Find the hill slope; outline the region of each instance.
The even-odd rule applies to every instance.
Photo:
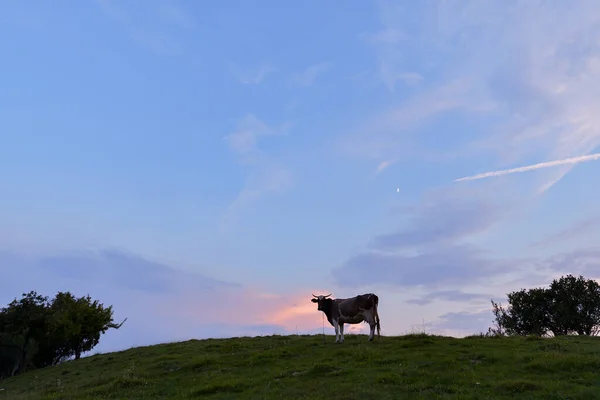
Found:
[[[364,336],[347,335],[345,344],[334,344],[332,336],[327,336],[324,344],[322,336],[279,336],[192,341],[137,348],[115,353],[97,355],[0,381],[0,399],[49,399],[146,398],[165,399],[174,398],[233,399],[434,399],[438,398],[473,399],[600,399],[600,338],[569,337],[554,339],[520,338],[490,338],[474,337],[462,339],[416,335],[377,338],[369,344]]]

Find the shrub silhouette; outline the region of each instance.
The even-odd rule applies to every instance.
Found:
[[[106,307],[97,300],[92,300],[89,295],[77,298],[68,292],[58,292],[52,300],[32,291],[22,295],[22,299],[16,299],[0,310],[0,339],[2,372],[0,378],[8,377],[30,369],[40,368],[57,364],[72,357],[79,359],[82,353],[92,350],[99,342],[100,336],[110,329],[119,329],[124,322],[114,324],[112,306]]]
[[[505,309],[499,304],[492,301],[493,312],[495,317],[495,327],[490,329],[489,333],[499,335],[511,335],[560,336],[577,334],[589,336],[597,334],[600,326],[600,285],[595,280],[586,279],[582,276],[567,275],[553,281],[548,288],[542,288],[522,289],[508,294],[509,307]]]

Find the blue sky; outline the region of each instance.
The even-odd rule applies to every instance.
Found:
[[[406,333],[425,324],[426,330],[457,336],[486,330],[491,323],[490,297],[503,301],[507,292],[547,283],[564,273],[600,276],[598,161],[590,160],[459,182],[462,177],[593,154],[600,149],[600,118],[594,109],[600,92],[600,12],[594,2],[397,1],[214,2],[97,0],[56,4],[41,1],[3,2],[0,6],[0,48],[3,60],[0,78],[0,301],[4,304],[30,289],[52,296],[58,289],[91,295],[115,307],[115,319],[129,318],[121,330],[107,333],[98,350],[109,350],[160,341],[251,334],[321,332],[321,316],[310,301],[311,293],[328,291],[341,298],[373,290],[380,296],[383,334]]]

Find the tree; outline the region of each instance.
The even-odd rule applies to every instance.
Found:
[[[119,324],[114,324],[112,306],[105,308],[103,304],[96,300],[92,300],[89,295],[80,298],[76,298],[70,293],[59,292],[53,301],[51,308],[55,317],[54,332],[60,340],[60,353],[61,357],[65,357],[74,356],[76,360],[80,358],[82,353],[89,351],[99,343],[100,336],[105,333],[108,329],[119,329],[126,319]]]
[[[580,335],[591,335],[595,333],[595,328],[600,325],[600,286],[597,281],[589,279],[587,281],[583,276],[575,277],[569,274],[558,279],[553,280],[548,291],[551,304],[552,311],[550,315],[550,321],[549,328],[556,336],[572,334],[576,333]]]
[[[493,311],[496,318],[496,322],[499,328],[508,335],[534,335],[543,336],[548,332],[549,318],[549,303],[545,289],[538,288],[529,290],[523,289],[508,294],[508,300],[510,307],[506,310],[500,305],[492,301]]]
[[[39,368],[54,365],[71,357],[79,359],[82,353],[89,351],[99,343],[101,335],[111,328],[119,329],[125,321],[118,324],[114,324],[112,306],[106,307],[97,300],[92,300],[89,295],[77,298],[68,292],[59,292],[51,301],[33,291],[16,300],[0,310],[0,359],[2,359],[2,376],[23,372],[26,367]],[[9,366],[5,368],[5,364],[16,365],[16,372]],[[15,360],[15,349],[18,349],[18,360]]]
[[[511,335],[532,335],[543,336],[551,333],[555,336],[575,334],[584,335],[591,335],[596,334],[600,325],[600,285],[595,281],[590,279],[586,280],[580,275],[577,279],[572,274],[553,280],[548,288],[523,289],[508,294],[509,309],[505,309],[500,305],[492,300],[493,311],[497,328],[490,328],[490,332]]]
[[[21,358],[17,369],[17,373],[22,372],[26,365],[25,364],[28,357],[33,350],[32,348],[43,340],[49,333],[49,322],[48,303],[47,297],[42,296],[33,291],[23,295],[23,298],[19,300],[13,300],[7,307],[0,309],[0,331],[3,337],[10,336],[12,343],[11,344],[19,347],[21,354]]]

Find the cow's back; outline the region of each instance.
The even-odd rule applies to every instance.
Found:
[[[364,294],[351,298],[343,299],[339,299],[338,305],[339,311],[342,315],[347,316],[354,316],[358,314],[362,311],[369,310],[372,308],[375,302],[371,294]]]

